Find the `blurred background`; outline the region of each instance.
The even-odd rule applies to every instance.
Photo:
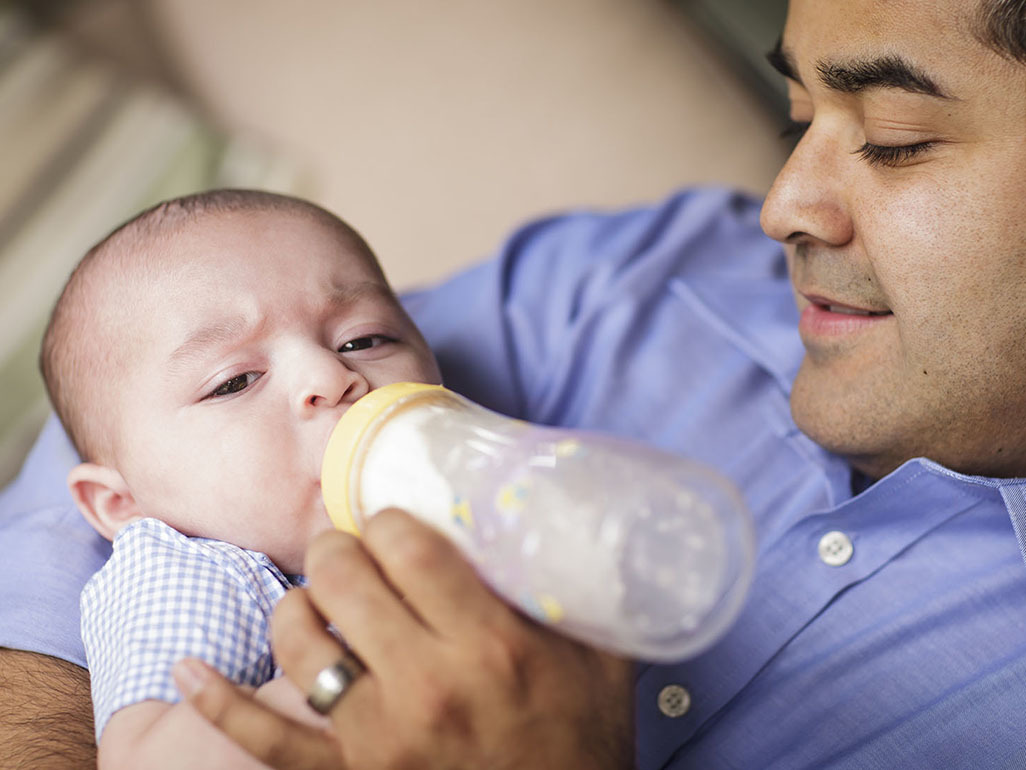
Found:
[[[291,0],[29,0],[0,2],[0,482],[11,479],[48,411],[34,364],[43,325],[67,274],[88,247],[125,218],[157,200],[212,186],[256,186],[307,196],[349,220],[375,248],[393,285],[400,290],[433,282],[487,255],[513,227],[532,217],[570,208],[619,206],[654,201],[684,184],[725,184],[764,194],[788,149],[778,136],[786,118],[781,87],[761,58],[777,39],[785,12],[785,0]]]

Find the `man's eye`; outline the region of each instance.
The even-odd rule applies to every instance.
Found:
[[[346,353],[369,349],[373,347],[393,341],[392,339],[381,335],[372,335],[348,341],[342,344],[339,348],[339,353]]]
[[[259,378],[259,374],[255,372],[248,372],[228,379],[212,391],[207,398],[220,397],[230,395],[243,391]]]
[[[871,165],[876,166],[897,167],[911,162],[934,147],[936,142],[926,141],[914,144],[898,146],[889,146],[875,145],[868,142],[854,152]]]

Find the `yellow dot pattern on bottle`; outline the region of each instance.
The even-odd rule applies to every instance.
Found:
[[[451,510],[451,515],[454,522],[464,528],[469,530],[474,528],[474,521],[471,509],[468,501],[461,497],[457,496],[454,501]]]
[[[527,486],[522,483],[513,483],[502,486],[499,490],[496,496],[496,506],[500,511],[507,512],[518,512],[524,508],[529,491]]]
[[[550,595],[538,595],[537,600],[538,604],[546,620],[551,623],[557,623],[561,621],[565,614],[564,610],[560,602]]]
[[[580,442],[576,439],[566,439],[559,442],[555,445],[554,452],[557,457],[568,457],[572,456],[578,452],[580,448]]]

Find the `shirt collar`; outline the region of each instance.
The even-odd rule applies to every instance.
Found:
[[[948,481],[966,492],[976,490],[977,494],[995,493],[1000,495],[1016,536],[1025,564],[1026,562],[1026,478],[1001,478],[964,474],[953,470],[925,457],[911,459],[879,481],[866,487],[859,495],[866,494],[880,485],[888,486],[912,473],[925,472]]]

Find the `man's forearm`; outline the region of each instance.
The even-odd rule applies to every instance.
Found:
[[[49,656],[0,648],[0,767],[12,769],[30,768],[34,770],[66,768],[78,770],[95,766],[96,758],[88,672],[73,664]]]

